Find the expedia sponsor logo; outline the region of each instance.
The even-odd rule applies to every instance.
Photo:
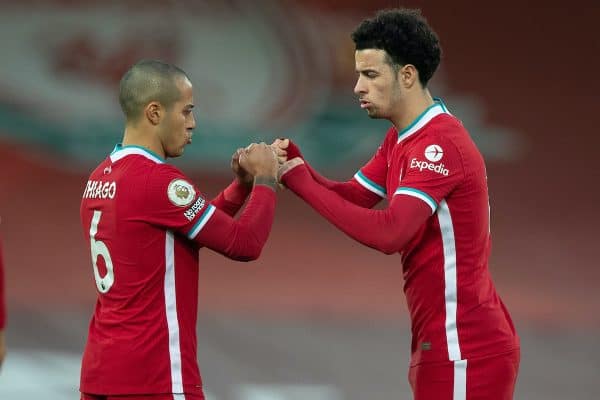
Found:
[[[433,145],[430,145],[425,149],[424,154],[427,159],[428,160],[432,162],[436,162],[440,161],[443,156],[443,150],[440,145],[435,144],[431,144]]]
[[[204,207],[205,203],[205,199],[200,196],[199,196],[195,203],[188,209],[184,212],[184,216],[190,221],[192,221],[196,216],[200,210]]]
[[[89,199],[114,199],[116,192],[116,182],[113,181],[109,182],[104,181],[88,180],[85,190],[82,197]]]
[[[443,163],[438,164],[430,163],[426,161],[420,161],[413,157],[410,164],[410,169],[419,169],[422,173],[422,171],[427,170],[431,171],[447,176],[449,175],[449,170],[445,168]]]

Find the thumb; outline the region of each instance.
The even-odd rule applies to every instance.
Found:
[[[287,148],[289,144],[289,139],[283,138],[278,138],[271,144],[283,150]]]

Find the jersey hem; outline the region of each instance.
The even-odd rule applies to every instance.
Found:
[[[484,358],[497,356],[519,350],[521,345],[517,344],[504,347],[500,350],[493,352],[488,352],[471,354],[467,357],[460,358],[462,360],[468,360]],[[411,361],[409,365],[411,367],[427,364],[443,364],[451,362],[459,361],[461,360],[452,360],[447,357],[442,360],[422,360],[422,359]]]
[[[174,392],[170,389],[171,385],[170,383],[156,387],[148,387],[140,389],[138,386],[134,388],[127,386],[111,386],[111,389],[107,389],[105,385],[99,386],[81,386],[79,389],[80,393],[103,396],[115,396],[138,395],[149,395],[172,394],[203,394],[203,389],[202,385],[186,384],[183,385],[183,392]]]

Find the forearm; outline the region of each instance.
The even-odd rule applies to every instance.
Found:
[[[305,167],[301,165],[286,173],[282,178],[285,185],[310,205],[326,219],[352,238],[372,248],[388,254],[399,252],[414,235],[430,215],[431,211],[427,206],[419,200],[407,197],[394,200],[386,210],[372,210],[361,207],[346,200],[340,195],[316,182]]]
[[[374,193],[366,189],[353,179],[345,182],[342,182],[331,180],[321,175],[305,161],[305,164],[314,180],[322,186],[336,193],[345,199],[363,208],[372,208],[381,201],[381,197]]]
[[[251,187],[244,184],[235,179],[232,183],[215,197],[211,202],[215,207],[229,215],[233,216],[240,210],[251,191]]]
[[[200,233],[196,239],[199,244],[210,248],[232,259],[240,261],[250,261],[258,258],[266,242],[273,223],[276,198],[274,190],[270,187],[262,184],[257,184],[252,191],[247,204],[237,221],[222,213],[215,213],[205,228]]]
[[[371,208],[381,201],[381,197],[365,188],[353,179],[345,182],[340,182],[328,179],[317,172],[304,158],[299,148],[294,142],[290,141],[286,149],[287,153],[287,159],[290,160],[297,157],[302,159],[306,167],[315,181],[324,187],[335,192],[345,199],[355,204],[365,208]]]

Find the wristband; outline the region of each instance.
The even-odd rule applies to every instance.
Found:
[[[258,176],[260,177],[255,177],[254,181],[254,185],[264,185],[269,187],[275,191],[277,186],[277,182],[276,178],[269,176]]]

